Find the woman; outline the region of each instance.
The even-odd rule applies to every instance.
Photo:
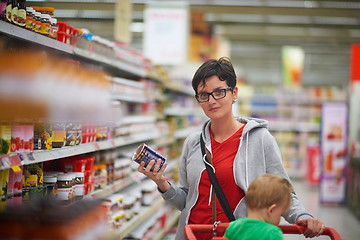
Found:
[[[159,170],[160,162],[151,161],[145,169],[143,163],[139,166],[138,171],[144,174],[155,182],[164,199],[181,211],[176,239],[184,239],[183,227],[188,224],[212,224],[211,185],[202,155],[200,145],[200,135],[204,140],[206,149],[210,152],[217,178],[227,198],[235,218],[242,218],[247,216],[246,200],[245,193],[250,183],[255,179],[266,173],[273,174],[288,179],[289,178],[282,164],[281,155],[275,140],[267,128],[267,121],[259,119],[238,117],[233,117],[232,106],[238,96],[238,89],[236,85],[236,75],[230,60],[225,57],[218,60],[211,59],[202,64],[196,72],[193,78],[192,83],[196,98],[202,109],[209,119],[202,127],[202,131],[190,134],[184,143],[179,169],[181,188],[167,181],[163,175],[166,164]],[[304,235],[310,237],[318,236],[323,232],[324,226],[321,221],[313,218],[300,203],[295,193],[292,193],[292,205],[284,217],[289,223],[297,223],[308,227]],[[218,222],[229,222],[219,202],[217,203],[216,214]],[[211,239],[210,235],[200,239]],[[154,166],[154,171],[149,170]]]

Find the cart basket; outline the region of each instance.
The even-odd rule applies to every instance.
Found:
[[[214,225],[210,224],[191,224],[185,226],[184,229],[185,236],[187,240],[197,240],[194,233],[212,233]],[[285,234],[302,234],[306,231],[306,227],[294,224],[292,225],[279,225],[279,227],[283,232]],[[330,239],[335,240],[344,240],[335,229],[328,227],[327,226],[322,234],[330,237]],[[227,227],[228,227],[229,223],[219,223],[216,230],[218,236],[223,236]],[[223,237],[213,237],[212,240],[227,240],[227,238]]]

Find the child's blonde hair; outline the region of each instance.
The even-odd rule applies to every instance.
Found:
[[[270,174],[266,174],[254,180],[250,185],[246,193],[246,203],[249,209],[260,209],[269,207],[273,204],[283,204],[287,203],[289,208],[291,201],[291,192],[293,191],[292,187],[290,183],[287,179],[283,178]]]

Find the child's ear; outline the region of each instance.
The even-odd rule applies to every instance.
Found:
[[[270,205],[267,209],[267,211],[269,214],[272,213],[277,206],[276,204],[274,204]]]

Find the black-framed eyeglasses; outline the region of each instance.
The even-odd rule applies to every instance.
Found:
[[[210,95],[216,100],[218,100],[226,97],[226,93],[227,91],[231,91],[234,89],[231,87],[227,87],[229,88],[218,89],[214,91],[209,93],[205,92],[200,93],[195,95],[196,98],[199,103],[201,103],[208,102],[209,100]]]

